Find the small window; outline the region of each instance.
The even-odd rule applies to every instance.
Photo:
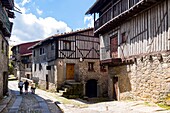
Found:
[[[43,55],[45,52],[44,48],[40,48],[40,55]]]
[[[25,64],[25,68],[29,68],[29,64]]]
[[[69,41],[63,41],[63,50],[71,50],[71,42]]]
[[[46,70],[51,70],[51,66],[46,66]]]
[[[33,50],[33,57],[35,57],[35,50]]]
[[[40,63],[39,66],[39,72],[42,68],[42,65]]]
[[[4,41],[2,41],[2,43],[1,48],[3,54],[4,52]]]
[[[126,43],[127,37],[126,38],[126,33],[122,33],[122,35],[121,44]]]
[[[36,71],[36,64],[34,64],[34,71]]]
[[[54,44],[51,44],[51,50],[54,50],[55,46],[54,48]]]
[[[106,66],[102,65],[100,65],[100,71],[102,72],[106,72]]]
[[[94,63],[93,62],[89,62],[88,65],[88,71],[94,71]]]
[[[6,44],[6,56],[8,56],[8,46]]]

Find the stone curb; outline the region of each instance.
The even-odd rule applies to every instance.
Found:
[[[11,92],[12,91],[8,90],[9,96],[6,98],[4,98],[0,101],[3,103],[0,103],[0,113],[5,109],[12,98]]]
[[[66,107],[62,104],[58,102],[55,102],[55,105],[64,113],[66,112]]]

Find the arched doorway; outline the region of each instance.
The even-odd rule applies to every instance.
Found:
[[[86,84],[86,96],[90,98],[95,97],[97,97],[97,80],[91,79],[92,80],[88,80]]]

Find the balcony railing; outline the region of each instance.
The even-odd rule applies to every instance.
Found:
[[[109,59],[111,58],[110,49],[110,45],[103,47],[100,49],[100,60],[104,60]]]
[[[110,45],[103,47],[100,49],[100,60],[104,60],[111,59],[118,58],[118,46]]]
[[[32,62],[32,60],[30,59],[23,59],[20,61],[24,64],[27,64]]]
[[[107,10],[101,15],[100,16],[95,22],[95,30],[99,28],[106,23],[112,19],[118,16],[127,11],[133,7],[134,7],[138,4],[139,4],[145,0],[120,0],[118,1],[114,4]]]
[[[11,30],[12,26],[11,24],[12,24],[9,20],[8,16],[7,16],[5,11],[4,10],[0,4],[0,25],[3,29],[3,31],[2,31],[5,36],[9,36],[11,34]]]

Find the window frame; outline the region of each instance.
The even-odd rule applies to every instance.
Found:
[[[71,41],[65,40],[63,42],[63,50],[70,51],[71,49]]]
[[[88,71],[94,71],[94,62],[88,62]]]

